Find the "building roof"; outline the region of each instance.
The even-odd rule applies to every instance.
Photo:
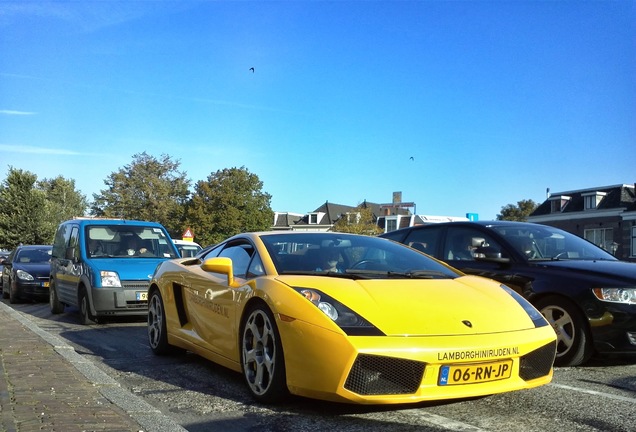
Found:
[[[547,215],[552,214],[552,201],[560,199],[566,203],[559,212],[563,214],[578,212],[583,212],[585,209],[585,196],[598,194],[600,198],[596,210],[624,209],[628,211],[636,210],[636,198],[635,185],[624,185],[618,185],[599,187],[553,193],[542,203],[535,210],[529,217]]]

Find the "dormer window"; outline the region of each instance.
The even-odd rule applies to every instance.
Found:
[[[582,194],[584,201],[584,208],[587,212],[587,210],[594,210],[598,208],[598,206],[607,193],[603,192],[593,192],[589,193]]]
[[[559,196],[550,197],[549,199],[551,203],[551,212],[554,213],[558,213],[563,211],[569,202],[571,198],[570,196],[561,195]]]
[[[313,213],[309,213],[308,224],[313,225],[319,224],[324,214],[325,213],[320,212],[317,212]]]
[[[347,220],[348,224],[357,224],[360,222],[361,216],[360,212],[347,212],[346,215]]]

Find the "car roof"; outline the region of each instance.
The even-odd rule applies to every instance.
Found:
[[[85,219],[79,218],[69,220],[63,223],[77,223],[81,225],[120,225],[143,226],[160,226],[162,225],[156,222],[136,220],[116,219],[89,218]]]
[[[540,225],[535,223],[527,222],[515,221],[497,220],[492,221],[457,221],[416,225],[409,227],[402,228],[395,231],[403,231],[410,230],[416,228],[421,228],[431,226],[480,226],[484,227],[507,226],[516,226],[521,227],[526,226],[528,227]]]

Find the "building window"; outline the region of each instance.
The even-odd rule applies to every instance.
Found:
[[[608,252],[612,253],[613,233],[613,228],[599,228],[597,229],[588,229],[584,230],[584,238],[589,241],[595,244]]]
[[[632,257],[636,257],[636,226],[633,226],[631,232],[631,247],[630,256]]]
[[[387,218],[386,221],[386,225],[385,232],[389,232],[393,231],[397,229],[397,218]]]
[[[563,195],[561,196],[550,197],[551,205],[551,212],[554,213],[558,213],[563,211],[568,203],[570,201],[571,197]]]
[[[606,194],[607,193],[601,192],[596,192],[589,194],[583,194],[584,202],[585,205],[584,210],[594,210],[598,208],[598,206]]]
[[[312,213],[310,214],[309,215],[309,224],[317,224],[318,222],[318,214],[316,213]]]

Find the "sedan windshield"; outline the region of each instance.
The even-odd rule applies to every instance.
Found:
[[[558,260],[569,259],[592,260],[616,260],[615,257],[587,240],[562,230],[548,226],[537,225],[532,227],[502,226],[493,226],[492,229],[496,231],[506,239],[510,245],[522,254],[529,260]]]
[[[279,274],[320,274],[337,277],[366,278],[455,278],[461,274],[440,263],[412,249],[385,239],[367,236],[350,235],[338,233],[310,233],[298,234],[287,234],[265,235],[260,237],[267,248]]]

